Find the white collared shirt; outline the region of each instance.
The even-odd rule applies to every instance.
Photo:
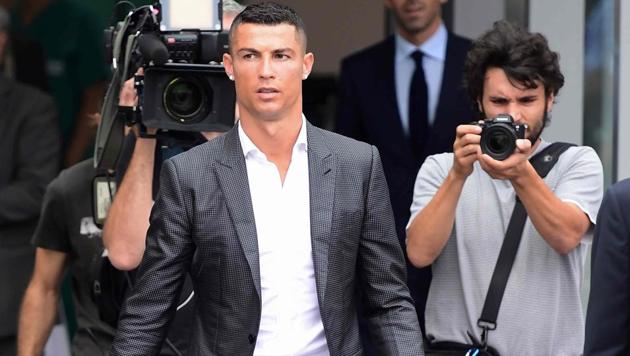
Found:
[[[396,48],[395,55],[395,80],[397,101],[401,122],[405,133],[409,134],[409,123],[408,119],[409,101],[409,93],[412,77],[415,70],[415,63],[411,56],[414,51],[420,50],[424,53],[423,62],[423,66],[428,92],[428,104],[429,116],[428,121],[430,125],[433,125],[439,99],[444,67],[448,34],[444,24],[441,24],[438,30],[426,41],[419,47],[407,41],[398,34],[395,37]]]
[[[312,253],[311,238],[309,180],[306,129],[306,120],[302,115],[302,126],[292,152],[292,157],[283,185],[278,169],[254,144],[239,124],[238,132],[246,163],[250,190],[256,226],[259,254],[262,308],[260,325],[254,356],[328,356],[329,354],[318,302]]]

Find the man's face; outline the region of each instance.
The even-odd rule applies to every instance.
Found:
[[[537,87],[532,89],[528,89],[521,86],[515,86],[508,78],[503,70],[499,68],[489,68],[486,72],[484,83],[482,102],[478,102],[479,108],[485,115],[487,119],[496,117],[498,114],[505,113],[510,114],[516,123],[521,124],[527,124],[528,126],[525,136],[531,140],[539,138],[544,126],[544,120],[547,114],[551,109],[553,105],[554,95],[545,96],[544,87],[542,83],[537,81]]]
[[[441,5],[447,0],[386,0],[386,4],[393,12],[397,23],[401,30],[411,35],[423,32],[429,28],[437,21],[441,18]]]
[[[238,104],[241,116],[251,116],[264,120],[276,120],[289,115],[300,115],[302,110],[302,80],[310,73],[314,59],[311,53],[305,54],[303,39],[294,26],[288,24],[270,25],[262,25],[245,23],[237,27],[232,38],[230,54],[224,54],[224,62],[227,74],[234,78]]]

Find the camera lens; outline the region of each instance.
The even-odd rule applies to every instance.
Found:
[[[490,135],[488,142],[488,146],[491,151],[496,152],[502,152],[509,148],[510,144],[509,137],[505,132],[501,131],[497,131],[492,135]]]
[[[486,127],[482,130],[481,145],[482,151],[497,160],[503,160],[510,156],[516,147],[516,136],[512,128],[502,123],[501,123]]]
[[[178,77],[170,81],[163,93],[164,107],[171,118],[179,122],[185,123],[195,120],[204,107],[207,96],[203,86],[195,78],[187,77]]]

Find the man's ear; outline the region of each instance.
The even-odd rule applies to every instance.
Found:
[[[555,95],[553,94],[549,94],[546,99],[547,101],[547,113],[551,112],[552,110],[553,105],[555,100]]]
[[[225,69],[225,71],[227,75],[230,80],[234,80],[233,69],[233,63],[231,55],[228,53],[224,53],[223,56],[223,62]]]
[[[303,66],[303,79],[307,79],[308,75],[312,72],[312,70],[314,63],[314,57],[313,53],[309,52],[304,55]]]

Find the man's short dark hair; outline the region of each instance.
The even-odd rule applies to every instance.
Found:
[[[486,73],[489,68],[499,68],[503,70],[510,81],[516,86],[530,89],[538,87],[536,81],[540,81],[543,85],[546,97],[552,94],[557,95],[564,82],[564,77],[559,68],[558,54],[550,49],[546,38],[539,33],[531,33],[518,26],[506,21],[496,21],[492,28],[474,42],[467,56],[464,71],[464,79],[471,101],[478,112],[477,101],[483,97],[483,87]]]
[[[232,42],[235,29],[242,24],[248,24],[273,25],[288,24],[294,26],[302,38],[304,46],[306,50],[306,33],[304,23],[298,14],[291,8],[285,5],[269,2],[261,3],[249,5],[241,12],[236,16],[230,28],[229,35],[230,47]]]

